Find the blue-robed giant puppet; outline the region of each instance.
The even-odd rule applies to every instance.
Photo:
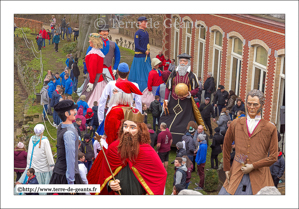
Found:
[[[128,77],[128,80],[132,82],[136,82],[139,86],[140,91],[143,92],[146,87],[147,87],[148,75],[151,70],[151,64],[149,48],[150,48],[149,43],[149,37],[148,33],[145,29],[147,28],[147,18],[143,16],[142,16],[138,18],[139,28],[139,29],[135,34],[134,38],[135,46],[135,53],[132,65],[131,66],[130,73]]]
[[[103,72],[105,83],[115,79],[116,69],[117,71],[118,67],[120,60],[120,52],[119,48],[115,42],[111,41],[108,39],[109,31],[109,26],[107,25],[100,25],[99,28],[99,34],[101,35],[103,42],[103,48],[100,49],[104,55],[104,59]],[[83,86],[79,88],[77,92],[79,96],[80,96],[83,91],[87,88],[88,81],[88,77],[86,78],[84,82]],[[90,45],[87,50],[86,55],[91,51],[92,47]],[[112,65],[113,59],[114,57],[114,65]],[[90,102],[93,104],[94,100]],[[88,102],[88,97],[87,100]]]

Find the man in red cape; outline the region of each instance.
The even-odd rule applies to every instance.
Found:
[[[129,106],[133,101],[132,92],[139,95],[143,95],[140,91],[132,82],[125,80],[121,80],[115,83],[115,87],[113,91],[113,96],[110,98],[109,105],[110,106],[116,105],[111,110],[106,117],[104,126],[104,130],[107,137],[106,141],[109,146],[113,142],[118,139],[118,131],[121,124],[121,120],[124,119],[124,113],[123,108],[131,108],[134,113],[138,113],[138,109],[134,109]],[[87,177],[89,184],[99,184],[100,166],[102,161],[104,157],[103,153],[100,152],[95,160],[91,169],[88,173]]]
[[[134,113],[130,108],[124,107],[124,118],[121,123],[121,126],[119,130],[119,139],[110,144],[108,148],[105,152],[108,160],[108,162],[104,159],[101,166],[99,180],[98,182],[101,186],[101,190],[99,194],[103,195],[112,194],[116,194],[120,191],[121,195],[163,195],[167,176],[167,173],[159,157],[155,151],[150,145],[150,136],[146,125],[143,122],[145,117],[140,112]],[[116,180],[114,181],[110,171],[110,167]]]

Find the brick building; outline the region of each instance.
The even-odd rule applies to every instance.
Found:
[[[223,84],[226,90],[232,90],[244,100],[247,93],[252,89],[258,89],[264,92],[266,99],[262,114],[263,118],[277,124],[278,128],[280,125],[280,106],[285,106],[285,24],[283,18],[278,19],[273,17],[266,18],[262,15],[204,14],[171,14],[164,15],[163,43],[162,47],[164,54],[169,55],[171,59],[177,59],[177,55],[186,52],[192,56],[191,63],[193,72],[205,82],[208,72],[212,72],[216,85]]]

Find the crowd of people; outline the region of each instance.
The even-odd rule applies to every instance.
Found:
[[[79,35],[79,31],[78,27],[71,27],[70,23],[66,21],[66,17],[65,17],[61,20],[61,24],[57,24],[56,21],[55,15],[52,15],[52,19],[50,21],[50,29],[46,30],[44,26],[41,29],[38,34],[36,38],[37,45],[39,50],[46,47],[46,40],[48,40],[49,45],[50,45],[54,44],[54,48],[57,53],[58,51],[58,46],[61,39],[64,40],[66,37],[67,41],[71,41],[72,33],[73,35],[74,41],[76,41]],[[14,29],[15,31],[16,27],[16,25]]]
[[[17,183],[64,184],[71,184],[75,183],[84,184],[101,184],[101,194],[112,194],[116,193],[129,194],[165,194],[165,185],[170,151],[172,146],[176,147],[176,157],[173,162],[175,171],[173,178],[173,195],[179,194],[180,191],[188,189],[192,173],[197,171],[200,181],[195,183],[197,191],[204,189],[205,169],[218,169],[219,164],[218,157],[223,151],[224,171],[229,173],[230,167],[234,168],[240,166],[234,159],[241,143],[241,139],[233,140],[234,135],[232,131],[240,121],[249,120],[259,114],[260,109],[256,109],[254,116],[245,113],[245,108],[256,107],[260,108],[263,104],[261,99],[251,105],[247,95],[245,103],[231,89],[228,93],[223,85],[218,85],[217,91],[212,73],[208,73],[207,79],[202,84],[202,79],[192,73],[190,62],[191,56],[185,53],[178,56],[178,65],[166,55],[161,52],[149,61],[148,35],[145,30],[147,21],[146,17],[139,17],[140,29],[136,32],[135,41],[136,47],[134,59],[130,70],[127,63],[119,63],[120,56],[118,47],[115,43],[106,39],[110,28],[104,27],[97,33],[90,34],[90,46],[83,61],[84,67],[83,72],[86,76],[84,83],[78,89],[78,79],[80,72],[78,65],[78,59],[68,53],[63,71],[54,74],[49,70],[44,80],[44,85],[41,91],[41,105],[43,105],[43,116],[46,121],[48,115],[53,115],[54,124],[57,129],[57,159],[55,167],[48,139],[43,136],[44,127],[39,123],[34,130],[36,135],[32,137],[29,143],[28,156],[21,141],[15,150],[15,166],[25,168],[25,160],[27,155],[26,170],[17,170]],[[277,142],[271,138],[271,147],[265,151],[269,152],[269,158],[272,163],[271,172],[276,187],[284,171],[284,162],[281,152],[278,153],[278,162],[274,163],[277,156]],[[68,25],[64,18],[61,25],[56,26],[56,21],[53,15],[50,34],[64,37]],[[237,187],[232,190],[226,183],[220,192],[234,194]],[[211,168],[206,167],[208,145],[211,149]],[[261,95],[254,90],[249,95],[249,99]],[[111,180],[109,164],[117,180]],[[275,126],[267,124],[269,131],[276,131]],[[142,63],[142,74],[137,74],[137,69]],[[218,126],[213,131],[211,121],[212,119]],[[153,119],[152,125],[147,120],[150,113]],[[80,95],[77,101],[72,100],[74,94]],[[249,135],[254,134],[254,129],[250,128]],[[47,33],[42,30],[41,35],[44,44],[43,34]],[[112,66],[113,56],[116,63]],[[254,186],[251,193],[256,193]],[[274,137],[277,141],[278,132]],[[40,148],[34,148],[38,143]],[[46,177],[40,179],[41,174]],[[274,183],[268,181],[269,186]],[[74,167],[71,163],[77,162]],[[230,138],[226,137],[227,132]],[[249,155],[249,150],[245,153]],[[264,123],[263,119],[258,118]]]

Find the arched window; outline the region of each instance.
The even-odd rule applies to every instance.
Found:
[[[177,57],[179,54],[179,35],[180,25],[180,21],[178,17],[175,17],[174,28],[174,50],[173,59],[177,60],[176,61],[175,65],[177,65],[178,64]]]
[[[203,76],[204,60],[205,44],[206,29],[205,27],[201,25],[198,31],[199,31],[198,40],[199,40],[198,45],[198,64],[197,68],[198,68],[197,72],[197,76],[202,78]]]
[[[277,114],[276,121],[277,127],[281,128],[280,127],[280,112],[281,106],[285,106],[285,56],[280,56],[282,57],[279,57],[281,61],[280,69],[280,73],[279,86],[278,88],[279,90],[278,96],[277,111],[278,109]]]
[[[265,91],[266,74],[267,66],[268,54],[265,48],[259,45],[258,45],[254,47],[254,54],[253,69],[252,89],[257,89],[263,92]]]
[[[186,32],[185,47],[185,52],[190,55],[191,53],[191,43],[192,29],[192,25],[190,21],[186,20],[185,23]]]
[[[216,90],[219,84],[220,78],[220,68],[221,62],[222,44],[222,33],[218,31],[215,30],[214,32],[214,36],[213,53],[213,62],[212,73],[214,78],[215,84],[215,85]]]
[[[234,39],[233,37],[232,44],[231,69],[231,74],[230,85],[229,89],[234,91],[236,95],[239,95],[240,85],[241,72],[242,60],[242,54],[243,44],[241,40],[239,38],[235,37]]]

